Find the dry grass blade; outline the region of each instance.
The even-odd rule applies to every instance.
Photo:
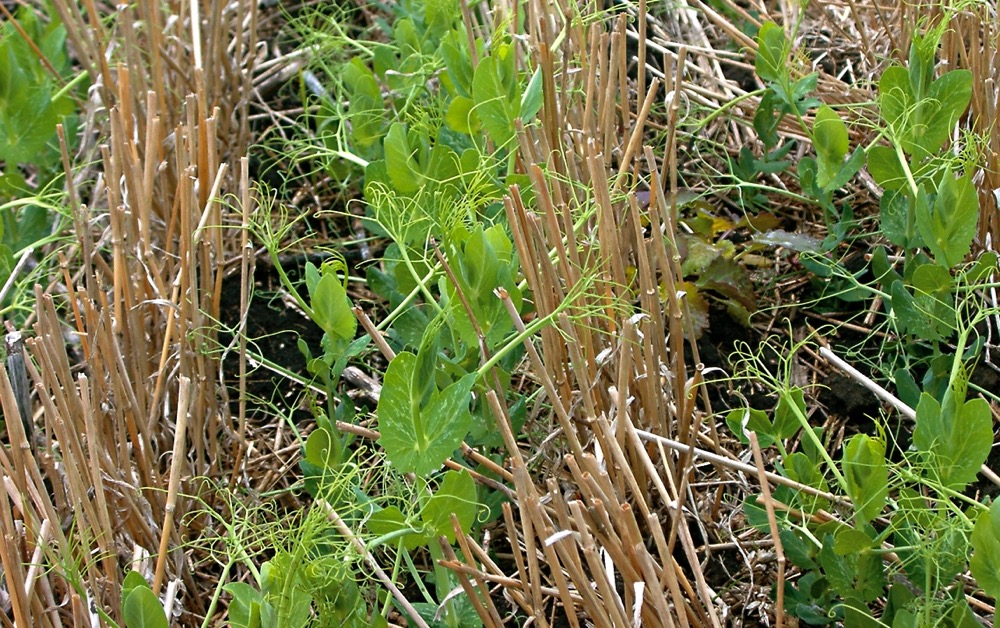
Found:
[[[528,14],[530,52],[564,89],[547,93],[539,128],[526,129],[519,137],[520,155],[531,175],[538,213],[527,210],[516,187],[506,201],[507,216],[538,314],[553,323],[524,345],[533,374],[540,380],[562,439],[547,439],[548,447],[530,457],[546,469],[540,484],[528,472],[528,459],[509,427],[509,418],[493,390],[486,395],[511,457],[517,512],[504,510],[517,571],[512,580],[501,578],[490,567],[475,568],[480,552],[463,544],[464,561],[450,560],[447,565],[478,580],[503,582],[514,602],[537,621],[591,622],[603,626],[666,626],[723,625],[722,614],[699,566],[699,548],[688,532],[689,512],[682,507],[691,456],[665,454],[654,463],[634,428],[651,429],[692,443],[701,426],[691,395],[697,387],[686,375],[681,300],[671,297],[672,317],[663,311],[653,277],[680,284],[679,269],[660,239],[645,236],[643,224],[671,226],[670,205],[655,193],[648,208],[639,205],[631,187],[644,172],[640,161],[648,113],[659,92],[658,79],[633,100],[624,98],[628,67],[623,21],[618,21],[610,37],[598,25],[559,42],[533,3]],[[644,315],[623,319],[621,300],[640,299]],[[677,76],[667,79],[676,97],[683,91],[684,50],[680,51]],[[568,74],[568,61],[581,54],[589,74]],[[670,549],[677,538],[689,565],[679,566]],[[657,190],[660,164],[654,162],[655,176],[647,185]],[[508,300],[508,308],[519,331],[524,327]],[[671,157],[663,167],[671,179]],[[484,611],[482,621],[495,626]]]
[[[178,527],[173,520],[187,516],[196,487],[191,478],[215,474],[232,449],[220,442],[235,432],[217,391],[219,363],[212,353],[224,259],[232,254],[240,224],[229,217],[221,200],[228,193],[249,204],[248,180],[229,176],[228,162],[246,154],[248,135],[244,121],[253,61],[255,3],[240,1],[197,5],[143,3],[119,10],[112,21],[98,19],[101,9],[92,4],[55,2],[77,56],[96,83],[84,117],[90,121],[80,149],[85,155],[99,144],[100,159],[83,172],[68,172],[72,158],[63,150],[78,244],[76,258],[65,260],[64,298],[38,292],[33,337],[27,341],[27,363],[42,410],[35,417],[42,429],[30,449],[22,433],[6,476],[12,479],[0,517],[0,534],[32,539],[44,551],[19,543],[5,544],[6,579],[20,626],[90,625],[98,616],[119,621],[121,581],[136,548],[159,549],[156,583],[179,578],[188,591],[201,590],[183,547],[186,535],[199,532],[197,520]],[[182,625],[200,624],[206,602],[197,595],[185,597],[172,620]],[[168,474],[164,455],[174,441],[176,447]],[[59,310],[69,310],[73,328],[65,328]],[[30,583],[20,566],[33,564]],[[55,605],[54,599],[74,599],[71,605]],[[188,441],[181,438],[186,418]]]

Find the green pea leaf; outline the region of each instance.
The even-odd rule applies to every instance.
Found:
[[[782,547],[788,559],[794,564],[804,570],[815,569],[816,567],[813,557],[818,549],[811,541],[805,540],[793,530],[782,529],[779,532]]]
[[[785,468],[785,472],[789,479],[814,488],[825,491],[828,487],[818,464],[803,452],[795,452],[788,455],[783,462]],[[814,512],[820,509],[829,509],[829,502],[823,498],[808,493],[797,491],[795,497],[796,506],[807,512]]]
[[[327,469],[340,463],[342,452],[342,447],[339,439],[324,428],[320,427],[311,432],[306,442],[304,456],[305,460],[311,464],[322,469]]]
[[[392,183],[400,192],[407,194],[415,192],[419,189],[422,179],[418,171],[418,165],[408,140],[406,125],[394,121],[384,139],[385,165],[389,177]]]
[[[948,267],[958,266],[969,253],[979,219],[979,199],[974,185],[968,175],[956,179],[950,172],[944,172],[933,205],[918,203],[916,209],[916,219],[918,231],[939,264]]]
[[[475,133],[481,125],[479,117],[474,108],[474,101],[470,98],[462,96],[456,96],[449,104],[448,108],[445,115],[445,122],[449,128],[460,133],[471,134]]]
[[[526,124],[532,122],[534,118],[542,107],[543,101],[543,84],[541,71],[541,67],[535,68],[535,70],[521,98],[520,111],[520,119]]]
[[[459,12],[458,4],[456,0],[423,0],[426,31],[426,35],[431,36],[437,39],[444,37],[451,27]]]
[[[798,432],[802,425],[799,419],[799,415],[805,416],[805,408],[804,393],[802,389],[797,386],[787,391],[783,391],[780,395],[779,400],[774,412],[774,420],[772,436],[779,440],[790,438]]]
[[[973,550],[970,566],[973,575],[976,579],[979,586],[989,595],[1000,600],[1000,500],[993,503],[988,511],[982,512],[977,519],[971,537],[971,543]]]
[[[835,178],[843,165],[845,157],[849,149],[849,141],[847,127],[836,112],[830,106],[824,105],[817,110],[813,127],[813,143],[816,150],[818,167],[817,180],[819,187],[825,189]]]
[[[232,598],[228,610],[228,617],[229,625],[238,628],[259,628],[264,625],[274,626],[275,614],[272,606],[264,600],[262,595],[257,589],[243,582],[233,582],[224,586],[223,590],[230,594]]]
[[[478,508],[478,498],[475,482],[467,471],[453,471],[445,472],[443,482],[421,511],[421,517],[425,524],[429,526],[435,535],[447,537],[450,543],[455,543],[456,537],[450,518],[452,514],[456,515],[464,533],[469,532],[475,520]]]
[[[913,443],[924,456],[934,475],[947,487],[960,490],[977,478],[980,468],[989,455],[993,439],[992,416],[988,403],[981,398],[968,401],[956,400],[950,412],[944,411],[938,401],[927,393],[923,393],[916,408],[917,422],[913,435]]]
[[[394,546],[398,539],[402,538],[403,547],[409,550],[413,550],[427,543],[431,539],[412,526],[397,506],[389,506],[373,513],[366,521],[366,526],[371,533],[379,536],[378,543],[368,542],[376,546],[386,543],[390,546]]]
[[[507,75],[509,71],[504,55],[511,55],[511,61],[513,52],[506,47],[501,46],[493,54],[481,60],[475,71],[472,89],[476,109],[484,128],[498,146],[504,146],[513,139],[515,133],[514,122],[519,117],[520,98],[516,93],[516,77]],[[514,84],[510,86],[505,84],[505,80]],[[512,97],[511,91],[515,92],[516,99]]]
[[[892,314],[896,320],[900,332],[929,341],[943,340],[945,332],[948,328],[931,318],[930,313],[923,307],[924,301],[918,301],[910,292],[902,281],[894,281],[889,289]]]
[[[874,541],[869,534],[860,529],[844,526],[835,532],[835,539],[834,550],[837,555],[844,556],[859,553],[865,550],[872,548]]]
[[[381,434],[379,441],[391,463],[404,472],[425,476],[438,469],[460,444],[471,426],[471,417],[468,406],[476,375],[471,373],[441,391],[434,391],[426,404],[421,404],[420,391],[413,388],[412,379],[418,358],[410,352],[402,352],[393,359],[387,371],[377,409]]]
[[[921,100],[911,120],[910,140],[915,147],[910,151],[919,157],[936,153],[950,137],[959,118],[969,106],[972,94],[972,73],[967,70],[952,70],[932,82],[927,99]]]
[[[763,448],[773,445],[775,440],[771,435],[773,428],[766,412],[752,408],[731,410],[726,417],[726,423],[735,436],[744,444],[750,444],[746,432],[756,432],[758,436],[758,443]]]
[[[158,598],[143,580],[143,585],[134,587],[128,594],[123,603],[123,612],[124,620],[126,628],[168,628],[168,623],[164,609]]]
[[[892,243],[898,246],[914,248],[914,235],[911,231],[909,214],[914,211],[908,195],[894,190],[886,190],[879,201],[879,224],[882,234]]]
[[[341,281],[332,273],[324,273],[322,278],[316,283],[314,292],[311,296],[311,305],[314,321],[325,333],[342,340],[353,340],[356,331],[357,321],[352,311],[351,302]]]
[[[758,76],[763,80],[769,82],[777,82],[788,75],[787,59],[789,54],[788,42],[782,28],[773,22],[765,22],[759,30],[757,39],[758,49],[755,61],[755,69]]]
[[[900,162],[896,150],[890,147],[881,145],[869,148],[867,154],[867,167],[874,180],[887,191],[897,191],[907,186],[907,180],[905,172]]]
[[[864,434],[858,434],[851,438],[844,449],[842,463],[843,471],[847,486],[847,492],[853,503],[857,520],[861,523],[867,523],[881,514],[886,502],[888,491],[888,471],[885,459],[885,443]]]
[[[905,68],[898,66],[893,66],[884,71],[879,81],[879,90],[878,100],[881,116],[888,126],[891,134],[889,139],[900,139],[907,136],[909,129],[908,121],[914,100],[909,75]]]

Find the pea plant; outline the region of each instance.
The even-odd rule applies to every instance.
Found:
[[[78,106],[74,96],[87,75],[82,73],[75,76],[66,46],[66,30],[54,10],[47,10],[45,16],[38,15],[35,8],[25,5],[16,10],[16,19],[0,23],[0,163],[4,164],[0,172],[0,285],[6,282],[15,264],[15,258],[52,234],[58,203],[51,201],[51,186],[62,173],[57,126],[62,123],[70,149],[75,142]]]
[[[307,492],[345,524],[327,526],[326,535],[350,568],[327,573],[327,588],[353,603],[322,617],[358,626],[382,622],[393,607],[417,625],[474,626],[481,622],[452,574],[436,565],[445,557],[440,538],[449,543],[498,516],[503,495],[476,484],[472,475],[495,477],[481,465],[443,467],[466,443],[496,457],[502,444],[484,399],[487,389],[501,390],[516,428],[523,421],[526,399],[510,389],[511,373],[522,355],[524,338],[551,322],[559,311],[516,330],[509,308],[520,315],[525,306],[518,259],[503,216],[502,191],[524,177],[514,170],[514,138],[518,124],[530,124],[541,107],[541,74],[520,68],[512,39],[501,29],[491,41],[470,44],[456,2],[400,2],[393,22],[384,24],[387,42],[370,44],[326,74],[340,77],[332,98],[319,91],[320,106],[315,125],[334,160],[362,171],[365,227],[390,241],[379,262],[368,267],[364,280],[368,289],[384,299],[388,309],[378,326],[386,341],[388,362],[377,404],[378,450],[371,451],[335,425],[357,423],[355,404],[339,391],[339,379],[350,360],[372,349],[369,334],[358,335],[346,262],[334,253],[322,265],[306,264],[303,294],[281,269],[278,274],[299,306],[325,333],[319,351],[300,343],[315,383],[327,391],[327,405],[313,405],[317,426],[303,443],[302,468]],[[283,623],[278,616],[280,596],[285,571],[262,571],[256,585],[232,583],[230,616],[239,626],[257,616],[262,625],[302,625],[298,613]],[[386,567],[389,583],[406,574],[424,599],[410,608],[400,607],[387,582],[372,581],[370,560]],[[317,590],[301,570],[288,586],[302,592],[291,608],[319,609]],[[378,456],[379,477],[358,473],[360,455]],[[276,263],[282,235],[260,230]],[[420,567],[428,556],[433,566]]]
[[[826,433],[808,423],[804,390],[791,382],[792,357],[806,342],[753,352],[746,348],[737,353],[744,375],[767,382],[779,401],[771,413],[752,408],[732,410],[726,420],[733,433],[746,444],[754,431],[761,445],[778,449],[777,471],[801,487],[777,487],[772,497],[789,508],[776,514],[781,551],[802,573],[794,582],[784,582],[785,610],[811,626],[840,622],[849,626],[976,625],[957,575],[970,570],[980,588],[995,597],[1000,595],[1000,505],[968,496],[993,443],[992,414],[987,400],[969,395],[969,371],[982,349],[975,327],[991,314],[982,293],[997,270],[997,255],[988,252],[968,263],[979,217],[979,200],[971,179],[976,163],[973,149],[958,153],[946,146],[972,97],[972,73],[959,69],[935,75],[935,57],[944,25],[914,39],[907,66],[888,67],[878,82],[879,138],[870,146],[850,151],[848,128],[835,110],[805,97],[811,88],[808,77],[792,82],[787,73],[788,43],[779,27],[768,23],[760,29],[757,73],[769,86],[754,122],[771,165],[784,154],[774,131],[783,115],[798,118],[811,139],[816,155],[799,161],[798,174],[803,192],[824,209],[832,235],[820,250],[804,256],[808,268],[827,281],[839,281],[864,298],[879,297],[897,341],[884,347],[883,361],[900,366],[889,370],[900,398],[911,410],[913,429],[880,427],[875,434],[854,434],[835,452]],[[871,258],[872,282],[863,282],[828,254],[847,232],[849,212],[836,209],[833,195],[864,165],[882,189],[878,235],[901,252],[890,256],[885,245],[876,247]],[[749,522],[765,533],[772,528],[758,499],[748,499],[745,506]],[[811,130],[801,118],[811,107],[816,109]],[[766,365],[772,361],[780,365],[776,373]],[[918,384],[917,367],[925,371]]]

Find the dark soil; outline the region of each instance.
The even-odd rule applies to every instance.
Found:
[[[248,309],[246,328],[248,343],[253,352],[278,365],[307,379],[306,358],[298,348],[298,340],[304,340],[314,355],[319,353],[323,332],[294,305],[291,297],[280,284],[277,273],[271,264],[258,262],[254,274],[254,293]],[[303,420],[311,416],[299,407],[297,401],[302,391],[299,386],[290,386],[288,379],[262,366],[253,367],[253,362],[249,360],[246,387],[247,399],[253,409],[271,402],[283,411],[292,410],[295,420]],[[240,282],[238,273],[227,278],[223,285],[220,309],[224,329],[232,330],[239,326],[240,306]],[[234,408],[239,399],[237,390],[239,362],[238,352],[235,347],[224,356],[223,368]],[[301,256],[298,264],[289,265],[286,271],[294,282],[303,271],[306,256]],[[233,341],[233,334],[222,332],[218,335],[220,343],[224,348]]]

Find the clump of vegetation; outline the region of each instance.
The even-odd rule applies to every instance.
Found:
[[[995,296],[1000,222],[988,185],[998,171],[984,74],[999,57],[980,31],[997,20],[984,2],[884,6],[853,1],[849,18],[808,2],[777,14],[716,0],[682,12],[642,1],[608,5],[408,0],[389,5],[269,6],[247,3],[113,7],[55,2],[21,7],[0,28],[0,281],[4,315],[29,338],[10,337],[0,379],[5,434],[0,456],[8,498],[0,502],[5,613],[17,625],[244,626],[757,625],[976,625],[989,619],[1000,590],[1000,511],[992,448],[998,404],[992,340],[1000,315]]]

